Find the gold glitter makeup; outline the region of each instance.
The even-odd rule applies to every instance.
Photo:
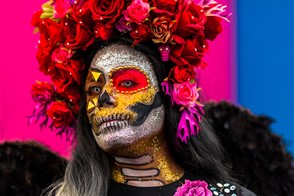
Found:
[[[139,143],[133,146],[119,150],[118,154],[122,156],[129,156],[131,155],[135,157],[147,153],[152,155],[152,160],[150,163],[143,165],[139,167],[126,164],[119,163],[115,163],[113,175],[113,180],[120,180],[116,182],[126,183],[128,179],[135,179],[125,176],[121,173],[121,168],[125,167],[145,169],[152,168],[157,168],[160,172],[159,176],[155,176],[146,178],[141,177],[137,179],[144,180],[153,180],[155,179],[160,180],[168,184],[176,181],[180,179],[183,174],[183,170],[178,166],[174,162],[171,155],[167,149],[166,143],[164,140],[163,136],[157,137],[157,136],[147,140],[139,142]]]

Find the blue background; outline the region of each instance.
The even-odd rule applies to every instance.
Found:
[[[294,8],[294,0],[239,0],[237,3],[238,30],[237,28],[238,44],[238,103],[246,107],[250,108],[253,113],[258,114],[265,114],[274,118],[276,121],[272,126],[272,130],[276,133],[283,136],[286,142],[288,148],[294,155],[294,121],[293,117],[294,101]]]

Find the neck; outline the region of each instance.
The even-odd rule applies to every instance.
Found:
[[[114,166],[112,174],[114,180],[120,183],[123,183],[134,186],[147,187],[162,186],[174,182],[178,180],[182,177],[184,172],[182,168],[176,163],[171,154],[168,148],[166,141],[163,136],[155,136],[147,141],[140,142],[134,146],[125,148],[116,154],[120,156],[114,156]]]

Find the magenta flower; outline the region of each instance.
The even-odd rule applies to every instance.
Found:
[[[185,180],[185,184],[184,184],[180,187],[178,187],[176,193],[175,192],[174,196],[212,196],[212,192],[208,189],[208,185],[205,181],[201,181],[199,180],[195,181]]]
[[[115,25],[118,31],[123,32],[131,31],[132,29],[130,24],[123,16]]]
[[[149,10],[150,12],[150,7],[149,3],[146,3],[141,0],[135,0],[130,4],[132,5],[128,6],[126,10],[122,12],[126,20],[130,22],[134,22],[138,24],[139,24],[145,20],[148,16]]]
[[[194,81],[193,83],[189,82],[185,82],[181,83],[174,83],[173,85],[172,98],[178,105],[182,105],[184,107],[189,108],[193,107],[197,104],[197,100],[199,97],[199,92],[198,94],[199,89],[197,89],[197,85]]]

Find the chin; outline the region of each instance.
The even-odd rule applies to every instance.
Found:
[[[129,127],[122,129],[105,132],[104,133],[97,136],[94,134],[97,143],[100,148],[106,152],[113,154],[117,154],[118,152],[122,152],[123,150],[133,146],[142,141],[147,140],[160,133],[158,131],[144,130],[138,128],[140,127],[135,127],[129,126]]]
[[[100,148],[107,152],[111,152],[119,150],[119,149],[128,147],[136,143],[136,141],[141,139],[140,136],[141,134],[130,127],[128,127],[126,128],[117,130],[107,131],[102,131],[105,133],[102,133],[97,136],[95,136],[96,141]]]

